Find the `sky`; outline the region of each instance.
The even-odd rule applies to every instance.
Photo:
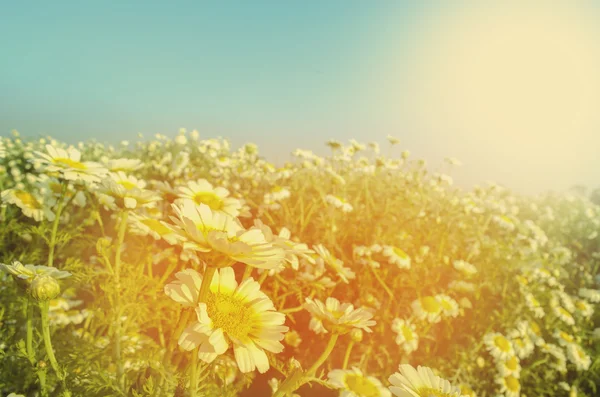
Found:
[[[305,148],[325,155],[327,139],[385,142],[387,133],[397,137],[414,158],[425,158],[433,172],[441,168],[444,157],[457,157],[464,165],[451,174],[462,188],[494,180],[520,193],[533,194],[549,190],[563,191],[574,185],[600,186],[600,56],[600,6],[591,1],[568,2],[516,1],[384,1],[338,0],[316,1],[230,1],[104,1],[2,2],[0,16],[0,136],[16,128],[24,137],[50,136],[72,144],[92,138],[110,143],[136,139],[138,132],[149,138],[158,133],[174,137],[181,128],[198,130],[202,137],[224,136],[236,147],[246,142],[256,142],[267,159],[277,162],[287,160],[292,149]]]

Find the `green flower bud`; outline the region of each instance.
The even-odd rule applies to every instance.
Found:
[[[51,300],[57,297],[60,293],[60,286],[57,280],[50,276],[46,275],[39,275],[34,278],[31,284],[31,295],[35,300],[40,301],[46,301]]]
[[[363,337],[363,332],[361,329],[355,328],[350,332],[350,334],[351,340],[356,343],[358,343],[362,341]]]

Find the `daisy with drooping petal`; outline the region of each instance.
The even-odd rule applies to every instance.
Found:
[[[376,324],[375,320],[371,320],[374,314],[363,308],[355,309],[353,305],[349,303],[345,303],[341,304],[336,298],[330,297],[324,303],[317,299],[306,298],[305,308],[312,316],[309,326],[311,330],[317,333],[326,333],[330,331],[335,333],[342,334],[348,333],[355,328],[360,328],[367,332],[373,332],[369,327]]]
[[[389,382],[393,385],[388,388],[396,397],[460,397],[461,393],[460,389],[450,384],[450,382],[434,374],[432,370],[428,367],[418,366],[417,369],[407,364],[401,364],[399,368],[400,373],[396,373],[389,377]]]
[[[589,355],[585,352],[581,346],[576,343],[571,343],[567,345],[567,356],[569,360],[573,363],[578,371],[587,371],[591,364],[591,359]]]
[[[209,266],[220,267],[227,267],[239,262],[262,269],[271,269],[279,266],[284,259],[285,253],[282,249],[266,241],[264,234],[259,228],[244,229],[240,222],[235,218],[228,216],[221,212],[214,212],[205,204],[196,205],[189,200],[182,203],[172,205],[177,217],[171,217],[175,225],[174,230],[182,241],[183,248],[208,253],[204,257]]]
[[[408,320],[398,319],[400,318],[395,318],[392,323],[391,329],[398,334],[395,340],[396,344],[401,345],[407,355],[418,349],[419,337],[416,331],[416,326]]]
[[[410,269],[411,265],[411,258],[406,252],[399,248],[394,246],[387,246],[387,245],[383,247],[382,255],[385,256],[390,264],[395,264],[398,268],[403,269]]]
[[[459,314],[459,305],[454,299],[447,295],[443,294],[439,294],[435,296],[438,301],[442,307],[442,311],[444,316],[453,317],[457,317]]]
[[[328,373],[328,383],[332,386],[340,391],[339,397],[391,397],[391,392],[376,378],[372,376],[365,376],[360,369],[354,367],[350,370],[345,370],[339,369],[333,370]]]
[[[0,194],[1,200],[6,203],[13,204],[20,208],[23,214],[24,215],[39,222],[45,219],[52,221],[55,219],[55,213],[31,193],[24,190],[14,189],[5,189]]]
[[[512,345],[510,341],[503,335],[499,333],[493,332],[494,333],[489,333],[484,336],[484,342],[488,350],[493,357],[497,360],[506,360],[514,355],[514,350]]]
[[[411,306],[414,313],[417,318],[422,320],[426,320],[432,323],[436,323],[440,321],[443,310],[441,303],[434,297],[430,296],[426,296],[412,302]]]
[[[571,313],[561,306],[557,305],[552,307],[553,312],[557,318],[558,318],[566,324],[571,326],[575,324],[575,320],[571,314]]]
[[[511,375],[505,377],[501,376],[496,379],[496,383],[500,384],[500,393],[503,393],[505,397],[519,397],[521,389],[521,385],[519,379]]]
[[[107,174],[107,169],[95,162],[81,162],[81,153],[76,149],[72,147],[66,149],[56,148],[51,145],[46,145],[46,149],[47,153],[35,152],[38,157],[37,161],[41,164],[44,171],[48,173],[59,173],[64,179],[73,181],[80,180],[87,182],[98,182]]]
[[[329,250],[322,245],[319,244],[313,247],[314,251],[324,260],[324,262],[333,268],[343,282],[348,283],[350,279],[354,279],[356,276],[354,272],[350,268],[344,267],[344,262],[334,256]]]
[[[217,269],[211,282],[206,302],[196,302],[202,282],[202,276],[191,269],[176,274],[178,280],[164,287],[165,293],[177,302],[187,306],[196,307],[197,321],[186,328],[179,339],[179,345],[186,350],[192,350],[199,347],[198,357],[205,362],[210,363],[219,355],[223,354],[232,346],[237,364],[242,373],[247,373],[257,369],[261,373],[266,372],[270,366],[265,351],[280,353],[284,347],[280,342],[284,337],[284,333],[288,331],[288,327],[284,326],[285,315],[276,311],[271,300],[260,289],[260,285],[251,277],[238,284],[232,268]]]
[[[178,193],[179,201],[187,200],[192,201],[195,205],[206,204],[213,212],[221,212],[232,217],[237,217],[243,204],[237,199],[229,197],[230,191],[222,187],[215,187],[205,179],[198,179],[200,180],[190,182],[185,186],[179,186]]]

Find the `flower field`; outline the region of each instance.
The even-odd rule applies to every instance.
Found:
[[[461,163],[452,157],[434,171],[402,149],[398,140],[390,136],[385,144],[329,141],[330,155],[321,157],[306,149],[293,151],[293,160],[278,168],[262,157],[253,143],[233,150],[225,139],[200,139],[197,132],[181,131],[173,140],[162,135],[112,147],[92,141],[72,146],[51,139],[25,140],[16,133],[0,140],[0,396],[339,396],[347,397],[600,396],[600,208],[579,194],[546,194],[528,198],[491,183],[466,191],[453,186],[452,170]]]

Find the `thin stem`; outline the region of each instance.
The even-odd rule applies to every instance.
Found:
[[[47,356],[53,369],[57,376],[61,381],[64,381],[64,376],[60,370],[55,356],[53,350],[51,342],[49,327],[48,311],[49,311],[49,301],[44,301],[39,304],[41,313],[42,327],[43,338]]]
[[[325,362],[333,350],[337,341],[339,334],[336,333],[332,334],[328,343],[325,349],[321,355],[309,369],[306,374],[309,376],[313,376],[316,372],[319,367]]]
[[[54,255],[56,243],[56,236],[58,227],[60,220],[61,215],[65,205],[64,198],[66,191],[68,188],[68,182],[63,186],[61,198],[59,200],[55,215],[55,219],[54,219],[51,233],[49,245],[48,264],[49,268],[53,266]]]
[[[342,366],[342,369],[346,369],[348,364],[349,358],[351,354],[352,349],[354,345],[354,341],[350,341],[346,350]]]
[[[120,297],[121,287],[120,281],[121,259],[121,247],[123,243],[126,230],[127,222],[129,211],[125,210],[121,214],[117,240],[114,266],[115,286],[116,293],[115,300],[115,310],[116,316],[114,342],[114,354],[117,368],[116,371],[117,381],[122,391],[125,387],[124,370],[124,365],[122,360],[121,343],[122,326],[121,321],[121,301]]]
[[[197,377],[198,373],[197,372],[198,362],[197,349],[193,349],[191,353],[192,357],[191,357],[190,380],[190,397],[196,397],[197,387]]]
[[[28,298],[27,305],[27,321],[26,325],[27,329],[26,340],[26,349],[28,358],[32,365],[34,365],[36,360],[32,342],[33,338],[33,316],[34,306],[32,301]]]
[[[246,265],[242,279],[243,280],[245,280],[251,276],[253,269],[253,267],[249,265],[246,264]]]
[[[263,284],[266,279],[268,275],[268,270],[264,269],[258,280],[258,282],[261,286]]]

